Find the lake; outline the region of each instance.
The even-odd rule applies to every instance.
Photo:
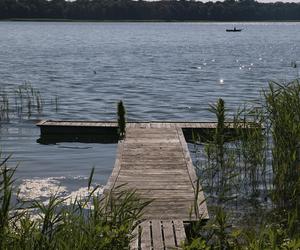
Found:
[[[254,104],[260,97],[260,91],[267,86],[270,80],[279,80],[288,81],[299,77],[299,69],[291,67],[291,62],[299,60],[300,50],[300,23],[155,23],[23,22],[0,22],[0,89],[5,90],[13,98],[15,91],[20,84],[27,82],[40,91],[45,104],[42,113],[35,113],[28,117],[12,117],[9,122],[0,122],[0,146],[4,156],[13,153],[11,165],[19,164],[17,175],[23,197],[45,197],[52,191],[59,187],[62,194],[69,194],[81,190],[85,186],[92,167],[96,168],[94,182],[104,186],[113,168],[117,144],[58,143],[54,145],[42,145],[38,143],[39,129],[34,125],[38,119],[66,119],[111,120],[116,118],[116,102],[123,99],[128,112],[128,119],[133,121],[152,120],[205,121],[214,119],[213,115],[208,111],[209,103],[215,103],[221,96],[225,101],[230,113],[246,102]],[[235,26],[244,30],[238,33],[224,32],[228,28]],[[58,105],[54,107],[54,98]]]

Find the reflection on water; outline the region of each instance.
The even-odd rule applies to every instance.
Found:
[[[9,166],[13,167],[18,165],[16,176],[20,191],[20,198],[27,200],[36,198],[47,201],[50,194],[56,193],[68,200],[77,195],[84,195],[87,191],[88,178],[93,167],[95,167],[95,172],[93,180],[93,185],[100,185],[101,191],[111,173],[114,164],[117,146],[117,143],[92,143],[88,141],[85,143],[73,140],[73,142],[57,141],[50,143],[40,144],[35,141],[40,137],[39,128],[35,126],[34,122],[23,121],[13,122],[3,125],[0,130],[1,144],[1,150],[4,155],[12,154],[12,158],[9,162]]]
[[[65,142],[74,143],[84,143],[83,145],[87,143],[89,144],[93,143],[93,144],[97,143],[98,144],[115,144],[118,142],[118,138],[117,134],[104,133],[103,135],[99,134],[95,135],[91,134],[90,135],[80,134],[63,134],[41,135],[38,140],[37,138],[37,143],[44,144],[44,145],[57,144]],[[90,147],[82,146],[71,146],[72,144],[68,145],[70,146],[64,146],[60,145],[59,147],[71,148],[78,149],[87,149]]]

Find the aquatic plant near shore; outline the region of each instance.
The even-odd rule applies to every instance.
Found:
[[[31,84],[25,82],[25,83],[19,86],[15,93],[15,108],[19,115],[20,116],[21,116],[25,113],[26,113],[29,118],[34,111],[38,113],[42,113],[43,103],[39,90],[38,90],[31,86]]]
[[[49,102],[45,102],[40,91],[29,83],[25,82],[17,87],[16,90],[10,89],[9,90],[5,89],[0,89],[0,122],[7,122],[11,120],[9,119],[16,118],[21,119],[25,117],[30,118],[34,115],[39,115],[43,112],[45,105],[51,106],[53,105],[57,113],[58,109],[59,101],[56,95],[54,102],[50,101]]]
[[[6,93],[2,90],[0,90],[0,122],[3,121],[8,121],[9,119],[9,101],[7,93]]]
[[[236,133],[239,139],[234,142],[238,159],[241,161],[240,164],[239,181],[244,183],[243,188],[252,198],[256,198],[260,196],[262,190],[264,193],[268,192],[268,185],[266,176],[267,172],[266,168],[267,164],[266,160],[268,153],[268,140],[267,129],[262,128],[265,124],[265,118],[261,110],[251,106],[249,110],[245,107],[238,111],[234,118]],[[249,123],[253,125],[251,129],[243,129],[243,127],[249,126]]]
[[[124,105],[122,100],[118,102],[117,110],[118,120],[118,131],[120,138],[123,138],[125,136],[126,130],[126,117],[125,119],[126,111]]]
[[[264,92],[264,96],[266,101],[265,106],[266,112],[271,125],[271,136],[273,141],[272,152],[272,160],[273,182],[272,199],[276,207],[277,212],[286,224],[289,216],[295,216],[295,223],[294,227],[300,229],[300,158],[300,84],[299,79],[292,82],[287,84],[282,84],[271,82],[268,91]]]
[[[217,121],[217,126],[213,133],[209,138],[205,145],[204,150],[207,157],[207,165],[200,167],[200,171],[205,173],[201,177],[201,181],[204,178],[211,178],[211,181],[204,180],[204,189],[208,198],[207,200],[214,200],[216,204],[211,206],[209,210],[212,218],[205,224],[201,221],[192,224],[189,234],[192,238],[188,241],[190,245],[196,244],[195,248],[191,247],[187,247],[186,249],[210,249],[211,245],[218,249],[229,249],[234,243],[234,236],[235,232],[230,231],[231,226],[228,213],[226,211],[226,203],[235,198],[235,192],[232,190],[235,185],[237,177],[235,156],[232,151],[228,146],[228,139],[229,141],[231,136],[226,131],[227,127],[226,120],[226,115],[225,102],[221,99],[214,105],[210,105],[210,111],[215,114]]]
[[[300,225],[299,221],[300,191],[300,175],[299,171],[300,155],[299,149],[300,141],[300,82],[296,80],[288,84],[270,83],[269,89],[264,92],[263,99],[260,107],[251,108],[250,110],[244,109],[234,117],[235,132],[232,138],[228,137],[224,129],[222,135],[218,135],[218,131],[222,131],[222,125],[218,125],[214,133],[214,139],[206,145],[205,150],[206,164],[199,167],[202,184],[206,193],[211,219],[205,226],[202,222],[197,223],[196,232],[189,233],[194,237],[187,243],[186,249],[300,249]],[[232,219],[228,210],[233,206],[225,204],[233,198],[239,206],[247,206],[237,201],[241,198],[245,200],[252,198],[257,207],[263,206],[258,213],[247,214],[237,222]],[[219,101],[212,111],[216,114],[218,121],[223,121],[223,103]],[[230,149],[233,154],[231,168],[232,172],[216,166],[226,166],[228,162]],[[217,203],[212,202],[211,195],[217,196]],[[254,125],[248,129],[244,129],[249,123]],[[264,197],[259,193],[264,189]],[[243,191],[249,192],[250,196],[246,195]],[[255,125],[263,124],[264,128]],[[213,179],[208,181],[202,177]]]

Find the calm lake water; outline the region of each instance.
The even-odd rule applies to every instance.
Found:
[[[69,119],[108,120],[115,119],[117,101],[121,99],[125,102],[130,120],[194,120],[205,121],[213,119],[213,115],[207,111],[209,103],[213,103],[220,97],[224,98],[230,112],[245,102],[253,102],[258,99],[260,90],[268,85],[268,81],[273,80],[289,81],[299,76],[299,69],[291,68],[291,62],[299,60],[300,50],[300,23],[116,23],[0,22],[0,88],[12,94],[21,83],[28,82],[40,91],[45,103],[43,114],[34,114],[28,119],[12,118],[9,123],[2,123],[0,130],[0,146],[5,155],[13,152],[12,165],[21,162],[17,173],[24,197],[43,196],[60,186],[61,192],[68,194],[86,185],[91,167],[96,166],[95,182],[104,186],[111,172],[115,160],[116,144],[59,143],[54,145],[42,145],[35,142],[39,137],[39,130],[35,125],[36,119]],[[235,26],[244,30],[239,33],[226,33],[225,29]],[[52,106],[54,97],[58,97],[58,110]]]

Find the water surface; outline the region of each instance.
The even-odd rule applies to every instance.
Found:
[[[130,120],[195,120],[204,121],[213,119],[213,115],[207,111],[208,105],[222,96],[230,112],[246,101],[253,102],[259,98],[259,91],[266,86],[270,80],[290,80],[296,78],[299,74],[297,69],[291,67],[291,62],[299,59],[300,51],[300,23],[239,23],[234,25],[244,30],[239,33],[226,33],[224,29],[233,27],[233,23],[124,23],[0,22],[0,88],[4,88],[12,93],[16,87],[26,81],[39,89],[46,104],[42,114],[34,114],[28,119],[13,119],[8,123],[2,124],[0,146],[5,154],[13,153],[13,164],[20,162],[18,177],[20,182],[27,181],[28,187],[34,186],[30,180],[44,180],[49,185],[63,186],[69,193],[85,185],[91,168],[96,167],[95,182],[104,186],[113,167],[116,150],[116,144],[103,144],[59,143],[55,145],[42,145],[35,142],[39,137],[39,131],[34,124],[37,119],[67,119],[108,120],[115,119],[116,102],[121,99],[125,102]],[[60,109],[56,110],[51,104],[57,96]],[[35,182],[38,187],[42,182]]]

